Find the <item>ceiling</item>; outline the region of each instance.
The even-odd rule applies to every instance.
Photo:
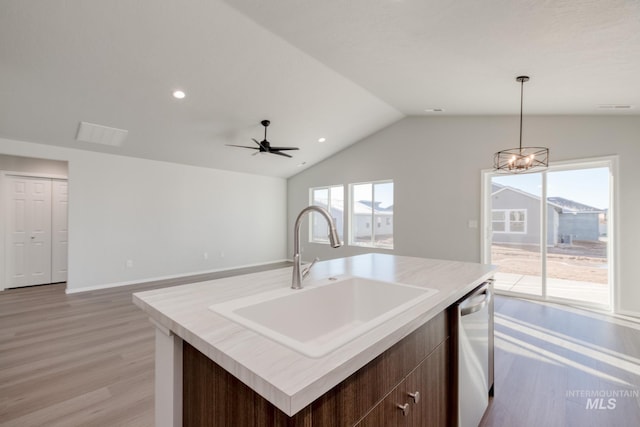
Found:
[[[286,178],[408,115],[466,115],[519,114],[520,88],[514,77],[525,73],[532,78],[524,87],[525,114],[640,114],[640,3],[636,0],[576,0],[554,1],[528,0],[320,0],[162,0],[109,0],[90,2],[79,0],[2,0],[0,7],[0,136],[18,140]],[[75,140],[80,121],[129,130],[122,146],[109,146]],[[251,151],[224,144],[252,145],[251,138],[263,139],[262,119],[271,119],[268,138],[274,146],[300,146],[292,159],[270,155],[252,155]],[[178,101],[170,95],[176,88],[186,91],[186,98]],[[618,105],[632,108],[597,108]],[[426,112],[435,108],[445,112]]]

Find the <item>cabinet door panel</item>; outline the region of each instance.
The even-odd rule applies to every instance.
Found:
[[[407,417],[402,415],[402,411],[397,406],[400,402],[398,389],[395,389],[390,393],[363,418],[356,426],[359,427],[386,427],[403,426]]]
[[[441,344],[408,376],[399,392],[404,394],[404,399],[410,402],[411,410],[407,426],[412,427],[422,427],[447,426],[447,419],[448,405],[451,401],[450,392],[450,373],[447,367],[448,349],[449,339]],[[420,392],[419,398],[417,402],[408,394]]]

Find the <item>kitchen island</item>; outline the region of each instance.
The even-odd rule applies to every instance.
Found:
[[[347,275],[434,289],[436,293],[322,357],[308,357],[224,317],[209,309],[213,305],[291,286],[291,268],[287,268],[133,294],[134,302],[147,313],[156,326],[156,425],[183,425],[183,405],[189,406],[194,397],[194,390],[206,395],[204,405],[229,407],[238,399],[248,399],[242,405],[256,404],[262,407],[283,425],[312,425],[313,402],[320,402],[328,393],[373,364],[386,371],[393,368],[392,352],[398,360],[406,359],[403,349],[416,347],[409,341],[422,340],[432,330],[442,330],[441,335],[428,350],[443,348],[442,357],[451,358],[454,347],[448,340],[455,327],[449,309],[453,304],[492,276],[494,268],[489,265],[378,254],[367,254],[317,263],[303,286],[332,277]],[[206,390],[206,384],[190,384],[207,376],[203,374],[229,376],[214,385],[217,390]],[[417,354],[415,362],[421,362],[428,354]],[[305,318],[292,318],[291,322],[305,323]],[[227,420],[228,425],[240,425],[239,420]],[[379,390],[380,397],[385,397],[389,391]],[[409,372],[399,372],[403,381]],[[356,422],[365,414],[354,414]],[[454,381],[448,374],[443,380]],[[190,408],[188,413],[202,409]],[[371,407],[361,411],[371,412]]]

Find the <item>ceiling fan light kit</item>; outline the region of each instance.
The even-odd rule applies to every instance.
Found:
[[[230,144],[225,144],[228,146],[244,148],[255,150],[259,150],[252,155],[255,155],[260,153],[269,154],[273,154],[290,158],[293,156],[282,152],[282,151],[295,150],[299,150],[299,147],[277,147],[271,146],[270,142],[267,139],[267,128],[270,124],[270,120],[262,120],[261,123],[264,128],[264,139],[260,142],[253,138],[252,139],[257,145],[257,147],[249,146],[245,146]]]
[[[510,174],[527,173],[542,170],[548,167],[549,153],[549,149],[545,147],[522,147],[522,129],[523,107],[523,88],[524,82],[529,81],[529,76],[518,76],[515,80],[521,83],[520,130],[520,142],[518,148],[512,148],[499,151],[494,155],[494,171],[499,173]]]

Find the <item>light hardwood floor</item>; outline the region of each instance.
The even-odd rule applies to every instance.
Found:
[[[186,278],[66,295],[64,284],[59,284],[7,290],[0,293],[0,426],[31,426],[153,426],[154,358],[154,328],[145,313],[132,303],[132,293],[152,289],[289,266],[290,262],[208,274]]]
[[[64,285],[51,285],[0,292],[0,426],[153,426],[153,404],[154,330],[144,313],[131,303],[131,294],[138,291],[175,285],[186,281],[181,279],[68,295],[64,294]],[[602,426],[631,427],[640,425],[640,397],[615,397],[615,409],[587,409],[588,398],[583,393],[603,393],[606,408],[613,392],[629,391],[637,396],[640,391],[640,320],[609,316],[585,310],[502,297],[496,297],[496,363],[495,396],[481,426],[503,426],[507,427],[552,426],[573,427]],[[188,281],[198,281],[270,268],[280,268],[287,263],[193,277]]]
[[[497,296],[495,307],[495,332],[496,342],[495,365],[495,395],[480,427],[498,426],[517,427],[640,427],[640,319],[621,316],[612,316],[593,311],[565,306]]]

